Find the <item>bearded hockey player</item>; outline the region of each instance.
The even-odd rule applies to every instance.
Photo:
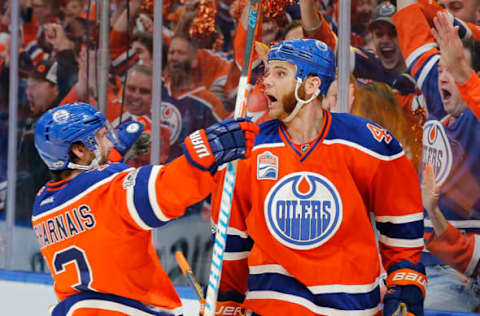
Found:
[[[385,129],[365,119],[346,113],[330,113],[322,109],[321,102],[335,76],[335,56],[325,43],[310,38],[282,42],[270,48],[264,81],[269,114],[274,119],[262,124],[250,157],[244,161],[239,161],[217,310],[234,310],[238,305],[258,315],[378,315],[383,312],[380,300],[380,268],[382,263],[387,273],[383,315],[392,315],[401,307],[416,315],[423,315],[424,288],[426,280],[423,266],[418,262],[423,248],[423,211],[418,178],[413,166],[406,157],[398,141]],[[213,219],[217,221],[221,187],[213,196]],[[373,213],[379,233],[378,247],[369,216]]]

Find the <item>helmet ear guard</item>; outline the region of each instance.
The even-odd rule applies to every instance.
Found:
[[[99,165],[101,158],[101,154],[96,137],[96,132],[101,128],[108,124],[103,114],[90,105],[85,103],[74,103],[56,107],[43,114],[36,123],[35,128],[35,146],[41,158],[50,170],[56,170],[75,169],[88,170]],[[81,142],[91,151],[95,153],[96,157],[89,166],[75,164],[71,159],[69,152],[70,148],[76,142]]]

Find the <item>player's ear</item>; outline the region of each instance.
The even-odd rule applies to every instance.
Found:
[[[319,88],[322,82],[320,78],[317,76],[309,76],[311,77],[307,77],[305,81],[305,91],[307,95],[311,95],[315,93]]]
[[[80,162],[84,160],[88,157],[90,153],[87,147],[82,143],[75,143],[71,145],[70,151],[72,160],[76,163]]]

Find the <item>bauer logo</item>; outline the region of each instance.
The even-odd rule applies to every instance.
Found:
[[[335,235],[341,224],[343,216],[343,206],[338,192],[334,185],[326,178],[319,174],[308,172],[297,172],[286,176],[278,181],[268,194],[264,204],[265,217],[269,231],[279,242],[290,248],[302,250],[313,249],[323,244]]]
[[[271,152],[267,151],[257,156],[257,179],[260,180],[267,180],[265,179],[276,180],[278,177],[278,157],[274,155]]]
[[[431,120],[424,123],[423,135],[422,164],[424,168],[430,162],[433,167],[436,181],[439,185],[444,182],[450,173],[452,165],[452,150],[448,138],[442,125],[439,121]]]

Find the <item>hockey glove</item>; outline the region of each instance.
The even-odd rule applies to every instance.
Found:
[[[126,161],[125,157],[127,153],[138,140],[144,129],[144,125],[136,121],[128,121],[123,123],[115,129],[117,136],[117,140],[110,139],[114,143],[114,147],[110,155],[109,160],[115,162],[121,161],[122,162]]]
[[[410,261],[404,260],[390,267],[386,281],[387,291],[384,297],[384,316],[402,315],[402,309],[406,308],[407,315],[424,316],[423,306],[426,282],[425,269],[422,263],[414,265]]]
[[[184,145],[184,154],[191,164],[202,170],[207,170],[213,175],[219,166],[230,161],[241,158],[246,158],[250,155],[254,142],[255,136],[259,131],[259,127],[247,119],[241,118],[237,119],[232,119],[219,122],[212,125],[205,130],[198,130],[189,135],[185,140]]]

